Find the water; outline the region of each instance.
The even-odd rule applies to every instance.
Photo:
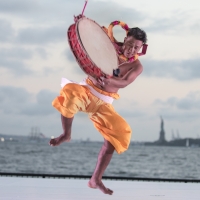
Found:
[[[62,144],[58,147],[50,147],[47,141],[38,142],[34,141],[35,142],[0,142],[0,172],[29,173],[35,173],[77,175],[91,175],[96,164],[98,153],[102,145],[100,142],[74,142]],[[200,179],[200,148],[169,147],[136,146],[130,145],[129,150],[120,155],[115,153],[104,175],[107,176],[135,177],[156,178],[191,179]]]

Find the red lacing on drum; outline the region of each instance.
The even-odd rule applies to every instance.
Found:
[[[85,72],[90,75],[94,77],[98,77],[103,76],[101,70],[94,65],[96,64],[91,63],[91,62],[85,54],[79,41],[77,38],[77,33],[75,28],[76,26],[76,24],[72,24],[69,28],[67,33],[68,37],[69,44],[72,51],[77,61],[80,66],[84,71]],[[76,16],[78,17],[76,19],[78,20],[80,16]]]

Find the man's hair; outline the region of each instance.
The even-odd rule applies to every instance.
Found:
[[[145,44],[147,41],[147,36],[145,32],[146,31],[144,31],[137,27],[133,28],[130,28],[127,34],[127,36],[132,36],[136,39],[141,41]]]

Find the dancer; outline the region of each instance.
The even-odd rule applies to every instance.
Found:
[[[132,28],[127,31],[127,35],[122,43],[115,41],[115,45],[116,49],[119,54],[119,59],[120,63],[118,72],[115,76],[96,79],[90,76],[88,76],[84,83],[79,84],[75,83],[67,83],[61,90],[59,96],[55,98],[52,104],[61,114],[61,120],[63,129],[63,133],[58,137],[50,140],[49,144],[52,146],[57,146],[64,142],[69,142],[71,138],[71,129],[74,116],[78,111],[88,113],[89,117],[98,131],[102,134],[104,141],[102,148],[100,150],[94,172],[87,185],[92,188],[98,188],[104,193],[109,195],[114,194],[112,190],[104,186],[102,179],[103,174],[111,160],[114,150],[119,154],[127,150],[131,139],[131,128],[127,123],[114,109],[112,105],[113,100],[120,98],[117,93],[119,89],[124,88],[133,82],[143,71],[143,67],[138,58],[139,51],[145,44],[147,40],[147,37],[145,32],[139,28]]]

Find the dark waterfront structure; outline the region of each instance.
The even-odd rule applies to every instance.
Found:
[[[157,141],[153,142],[147,142],[143,143],[146,145],[163,146],[177,146],[181,147],[179,146],[186,147],[200,147],[200,139],[198,138],[199,139],[190,138],[186,138],[180,139],[180,138],[169,141],[166,141],[165,136],[164,124],[164,120],[163,120],[162,116],[160,117],[161,121],[160,128],[159,139]]]
[[[164,123],[164,121],[161,115],[160,119],[161,117],[161,126],[159,127],[161,127],[159,139],[160,140],[156,141],[156,144],[161,145],[165,145],[167,142],[165,138]]]

